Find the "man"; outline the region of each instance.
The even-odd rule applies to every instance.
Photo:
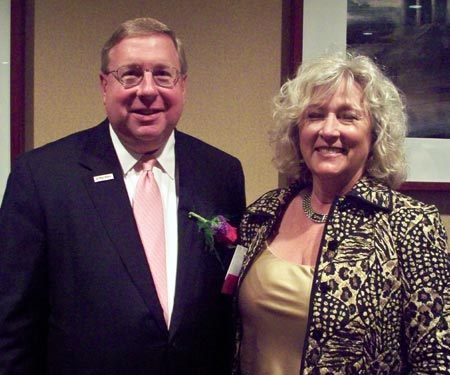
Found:
[[[220,293],[231,251],[215,243],[220,260],[205,248],[205,237],[189,214],[190,210],[203,216],[225,215],[236,225],[245,206],[243,172],[238,160],[194,138],[175,130],[183,109],[186,92],[187,66],[181,43],[167,26],[148,17],[124,22],[103,47],[100,78],[107,119],[96,127],[72,135],[26,154],[19,158],[11,172],[0,215],[0,374],[105,375],[226,374],[229,369],[231,335],[230,328],[230,297]],[[144,244],[144,232],[134,212],[140,178],[150,178],[151,173],[159,187],[159,201],[164,209],[163,234],[166,290],[164,303],[155,276],[158,271]],[[142,155],[157,161],[151,172],[142,171]],[[151,220],[156,214],[147,209]]]

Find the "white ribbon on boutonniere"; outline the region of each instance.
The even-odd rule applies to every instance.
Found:
[[[244,256],[247,250],[248,249],[241,245],[237,245],[234,254],[227,272],[221,292],[224,294],[234,294],[238,282],[238,278],[243,264]]]

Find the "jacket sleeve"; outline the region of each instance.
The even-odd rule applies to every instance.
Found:
[[[46,356],[45,351],[45,323],[47,319],[46,269],[45,252],[45,224],[39,202],[39,197],[33,183],[31,169],[23,158],[11,172],[0,211],[0,374],[34,375],[43,373],[43,362]]]
[[[447,235],[437,210],[434,206],[427,206],[422,213],[417,215],[414,220],[405,220],[403,225],[408,226],[406,233],[400,240],[400,258],[403,273],[404,307],[404,323],[407,346],[408,365],[410,374],[450,374],[450,259],[447,244]]]

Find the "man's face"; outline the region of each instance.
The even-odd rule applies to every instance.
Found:
[[[139,153],[151,152],[159,149],[164,145],[181,116],[184,107],[186,86],[186,77],[181,77],[173,88],[160,87],[155,84],[152,71],[145,71],[143,81],[136,86],[127,89],[110,74],[101,73],[100,77],[103,94],[103,100],[108,118],[112,126],[122,143],[130,150]],[[174,67],[180,72],[180,61],[174,43],[168,36],[161,34],[133,37],[124,39],[110,50],[109,70],[115,70],[125,65],[136,64],[148,69],[167,67]]]

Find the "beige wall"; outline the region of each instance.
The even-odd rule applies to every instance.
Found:
[[[151,16],[159,19],[174,28],[186,46],[189,64],[188,95],[186,108],[179,128],[235,155],[242,161],[247,183],[247,202],[251,202],[268,189],[276,187],[278,182],[277,174],[271,164],[271,151],[267,144],[266,132],[271,122],[271,100],[279,86],[281,51],[281,0],[155,0],[151,1],[123,0],[38,0],[28,3],[28,14],[31,19],[30,29],[34,30],[34,52],[28,60],[28,73],[33,94],[28,99],[28,124],[34,125],[28,131],[32,146],[38,146],[78,130],[92,126],[101,121],[104,115],[98,80],[99,52],[103,43],[121,21],[135,17]],[[438,205],[447,228],[450,232],[450,193],[411,192],[421,199]]]
[[[34,2],[34,110],[32,114],[34,125],[32,145],[36,147],[78,130],[93,126],[105,117],[98,80],[99,62],[99,52],[104,42],[119,24],[127,19],[143,16],[151,16],[159,19],[174,29],[183,41],[187,51],[189,67],[187,104],[179,128],[212,144],[238,157],[242,162],[246,178],[248,203],[252,201],[265,191],[277,186],[277,174],[270,162],[270,150],[266,141],[266,131],[271,122],[271,99],[279,87],[281,27],[281,0],[262,1],[258,0],[161,0],[157,1],[119,0],[45,0]]]

